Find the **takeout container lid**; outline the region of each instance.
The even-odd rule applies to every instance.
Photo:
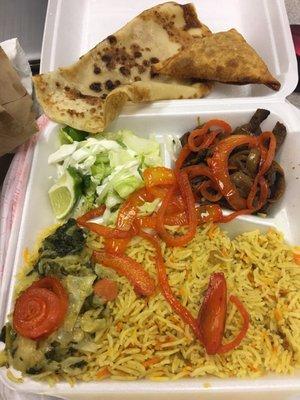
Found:
[[[142,135],[156,132],[160,141],[163,135],[174,132],[180,134],[195,124],[197,116],[206,119],[217,117],[226,119],[235,125],[245,121],[257,108],[267,108],[272,112],[266,123],[273,126],[277,119],[285,123],[289,133],[284,147],[280,153],[279,160],[285,167],[289,191],[274,214],[264,220],[254,216],[245,216],[225,226],[233,236],[246,230],[259,229],[266,230],[270,227],[276,227],[284,233],[288,241],[295,244],[300,242],[300,225],[296,223],[300,217],[300,211],[297,202],[300,197],[300,165],[297,150],[300,146],[299,124],[300,120],[300,111],[285,101],[285,97],[292,92],[297,82],[297,66],[285,8],[283,0],[194,0],[200,20],[214,31],[218,31],[236,27],[263,57],[274,75],[278,77],[282,85],[280,92],[273,92],[267,88],[252,85],[237,87],[218,85],[211,96],[203,99],[162,101],[151,104],[129,105],[111,125],[111,130],[129,128]],[[25,378],[25,383],[17,384],[7,380],[6,371],[0,370],[0,379],[8,386],[20,392],[29,392],[57,396],[68,399],[135,400],[200,400],[248,400],[251,395],[257,400],[295,400],[300,393],[299,372],[294,376],[270,375],[256,379],[244,379],[234,378],[220,379],[206,376],[200,379],[185,379],[163,382],[144,381],[126,382],[119,381],[83,382],[71,387],[66,383],[60,383],[54,387]],[[41,65],[42,73],[60,66],[70,64],[100,40],[120,27],[139,12],[158,3],[158,1],[146,0],[128,3],[117,0],[49,0],[44,36]],[[25,246],[32,247],[38,232],[53,222],[50,206],[46,199],[49,186],[49,176],[55,173],[54,166],[41,168],[46,162],[47,156],[54,150],[57,124],[50,122],[41,133],[35,150],[22,214],[16,223],[20,228],[13,233],[7,251],[7,264],[14,267],[4,273],[0,298],[0,319],[3,323],[12,305],[12,291],[17,270],[23,263],[22,255]],[[165,153],[167,164],[169,159]]]

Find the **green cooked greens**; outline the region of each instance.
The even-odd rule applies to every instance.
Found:
[[[94,340],[95,332],[106,329],[105,318],[110,311],[101,300],[93,294],[93,285],[97,275],[94,270],[94,265],[91,261],[91,252],[86,245],[86,234],[77,224],[74,219],[70,219],[42,241],[37,260],[29,274],[27,288],[32,282],[32,278],[37,279],[46,275],[57,276],[68,293],[69,305],[67,315],[62,326],[48,337],[37,341],[23,337],[16,333],[9,321],[1,332],[1,339],[5,344],[4,362],[25,374],[30,375],[35,379],[42,379],[46,376],[55,373],[66,373],[71,376],[75,376],[83,371],[88,363],[86,354],[96,351],[98,347]]]
[[[76,254],[80,253],[83,249],[85,243],[85,239],[83,230],[79,227],[74,219],[69,219],[65,224],[61,226],[51,235],[46,238],[43,242],[41,250],[41,253],[47,252],[48,255],[52,253],[57,256],[62,257],[71,254]]]
[[[32,270],[27,274],[30,275],[35,271],[40,277],[50,275],[56,275],[61,278],[69,274],[84,275],[91,274],[91,270],[92,266],[90,260],[90,254],[85,247],[86,240],[84,231],[79,227],[74,219],[69,219],[66,223],[61,226],[52,234],[43,240],[41,248],[39,250],[39,256]]]

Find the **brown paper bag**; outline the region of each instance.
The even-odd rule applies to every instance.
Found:
[[[33,110],[33,104],[31,98],[21,83],[17,73],[13,68],[8,58],[0,46],[0,156],[13,150],[19,145],[26,141],[27,138],[39,130],[35,121],[36,116]]]

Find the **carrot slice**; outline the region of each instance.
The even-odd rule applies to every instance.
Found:
[[[109,279],[101,279],[96,282],[93,289],[95,294],[106,302],[115,300],[118,294],[118,288],[117,283]]]
[[[300,265],[300,249],[295,249],[293,250],[293,254],[294,262],[299,265]]]
[[[151,366],[160,362],[161,360],[161,358],[157,356],[154,356],[144,361],[143,364],[145,368],[149,368]]]
[[[100,379],[104,379],[110,376],[111,375],[108,368],[106,367],[104,367],[100,369],[96,374],[97,379],[102,380]]]

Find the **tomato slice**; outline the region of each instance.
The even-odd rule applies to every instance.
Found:
[[[47,276],[47,277],[41,279],[35,282],[31,285],[31,287],[35,287],[44,288],[49,290],[56,294],[59,298],[60,299],[61,307],[62,314],[66,314],[68,307],[68,296],[66,291],[60,281],[55,277],[51,276]]]
[[[207,290],[198,316],[198,320],[201,332],[203,344],[204,344],[207,354],[212,355],[216,354],[222,342],[225,327],[227,307],[227,287],[225,278],[223,273],[213,273],[210,278],[209,286]]]
[[[47,277],[35,282],[28,288],[17,298],[13,315],[13,324],[14,328],[20,335],[31,339],[38,340],[47,337],[61,326],[66,316],[68,305],[68,295],[64,288],[58,279],[54,277]]]

